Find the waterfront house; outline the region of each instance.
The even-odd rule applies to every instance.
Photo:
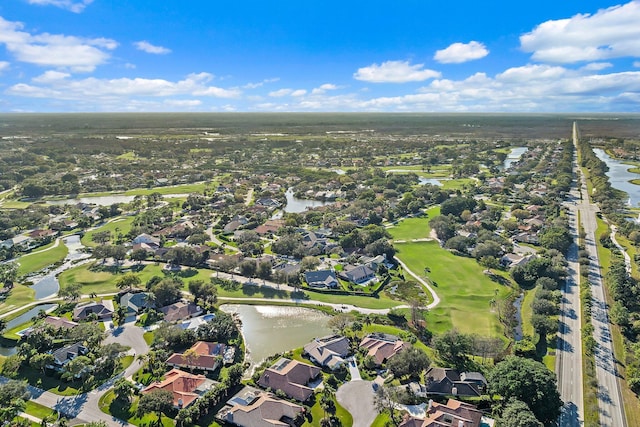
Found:
[[[264,388],[269,388],[275,391],[279,390],[289,397],[302,402],[306,401],[313,393],[313,389],[307,385],[317,378],[321,373],[321,369],[317,367],[285,358],[280,358],[277,362],[263,372],[258,381],[258,385]]]

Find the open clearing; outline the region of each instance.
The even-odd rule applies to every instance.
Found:
[[[475,333],[485,336],[503,336],[502,326],[497,319],[497,313],[493,311],[490,302],[493,298],[497,300],[503,299],[512,292],[511,288],[499,284],[493,281],[483,273],[483,269],[474,259],[457,256],[439,247],[437,242],[398,243],[395,245],[398,250],[397,256],[414,272],[424,277],[425,266],[431,269],[427,276],[432,282],[434,289],[441,299],[441,303],[427,314],[427,328],[436,333],[442,333],[453,328],[465,333]]]

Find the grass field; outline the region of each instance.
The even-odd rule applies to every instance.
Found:
[[[36,253],[24,255],[18,259],[19,266],[18,271],[18,276],[21,276],[39,271],[50,265],[63,260],[68,255],[68,249],[61,239],[57,247],[53,247]]]
[[[131,161],[141,159],[135,152],[131,151],[122,154],[116,157],[116,159],[123,160],[129,160]]]
[[[431,230],[429,223],[431,219],[440,214],[440,206],[434,206],[426,211],[426,215],[422,217],[416,217],[403,219],[397,224],[387,229],[392,236],[394,240],[404,240],[409,241],[413,239],[429,238]]]
[[[43,419],[48,416],[56,414],[56,412],[52,409],[43,405],[37,403],[33,401],[27,401],[26,404],[25,412],[30,415],[34,416],[38,418]]]
[[[109,222],[98,228],[89,231],[84,234],[81,239],[81,243],[86,246],[91,247],[95,247],[99,245],[98,243],[92,241],[92,236],[98,232],[109,231],[111,232],[112,238],[115,238],[117,233],[127,234],[131,228],[134,218],[129,216],[125,217],[117,218]]]
[[[397,256],[415,273],[424,276],[425,267],[432,269],[428,276],[441,300],[440,304],[427,314],[427,327],[435,333],[442,333],[453,328],[465,333],[475,333],[485,336],[502,336],[503,332],[496,313],[491,309],[490,302],[493,298],[503,299],[511,293],[512,289],[494,282],[483,273],[483,268],[477,264],[474,259],[456,256],[446,250],[440,248],[437,242],[415,242],[394,245],[399,250]]]
[[[16,200],[5,199],[1,204],[0,202],[0,208],[3,209],[25,209],[29,207],[32,203],[30,202],[24,202]]]
[[[33,301],[35,296],[35,291],[26,286],[18,284],[15,284],[9,295],[6,300],[0,303],[0,314],[3,314],[14,309],[21,307]]]

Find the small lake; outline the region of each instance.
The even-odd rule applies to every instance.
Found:
[[[56,200],[51,200],[47,201],[48,204],[57,205],[63,205],[68,204],[75,205],[79,203],[90,204],[101,206],[110,206],[116,203],[120,203],[124,204],[129,203],[134,200],[135,196],[129,195],[122,195],[113,194],[115,195],[90,197],[83,197],[70,199]],[[163,198],[172,198],[187,197],[189,194],[168,194],[163,196]]]
[[[305,212],[307,209],[332,204],[332,202],[327,202],[316,200],[304,199],[300,199],[294,196],[293,188],[289,188],[285,194],[287,202],[286,207],[283,208],[284,212],[294,213],[298,213]]]
[[[611,157],[602,149],[598,148],[594,148],[594,152],[598,158],[606,163],[609,169],[610,170],[606,173],[613,188],[626,192],[629,198],[629,204],[633,207],[637,207],[640,202],[640,186],[631,183],[630,180],[636,179],[640,179],[640,174],[631,173],[627,170],[633,167],[632,165],[625,164]]]
[[[242,330],[247,350],[247,360],[251,365],[250,371],[264,359],[277,353],[282,353],[303,346],[314,338],[329,335],[334,332],[326,325],[331,316],[316,310],[301,307],[285,306],[260,306],[233,304],[223,304],[220,309],[228,313],[237,313],[242,322]]]
[[[6,331],[14,328],[29,321],[34,317],[38,315],[41,310],[48,311],[55,309],[57,306],[57,304],[51,303],[34,306],[26,312],[7,322]],[[0,347],[0,355],[7,356],[14,355],[17,351],[17,347]]]
[[[59,289],[59,283],[56,276],[65,270],[73,266],[78,265],[79,260],[90,258],[90,255],[81,251],[85,246],[81,244],[79,235],[71,235],[62,239],[69,251],[62,265],[54,270],[48,272],[44,275],[37,276],[30,279],[34,284],[30,286],[35,292],[35,299],[39,300],[56,294]]]
[[[424,185],[429,184],[439,186],[443,186],[443,184],[440,180],[433,178],[429,178],[419,177],[419,183],[420,185]]]
[[[513,147],[505,160],[504,159],[503,165],[503,169],[506,169],[505,170],[510,168],[512,164],[520,160],[522,156],[528,149],[528,147],[514,147],[514,149]]]

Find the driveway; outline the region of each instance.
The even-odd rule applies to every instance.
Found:
[[[374,394],[371,381],[359,380],[353,380],[342,385],[336,392],[336,399],[343,407],[349,411],[353,418],[353,423],[352,427],[370,427],[374,421],[378,414],[374,404]]]
[[[360,380],[361,380],[361,376],[357,364],[355,357],[352,357],[347,360],[348,364],[349,371],[351,376],[351,381]]]

